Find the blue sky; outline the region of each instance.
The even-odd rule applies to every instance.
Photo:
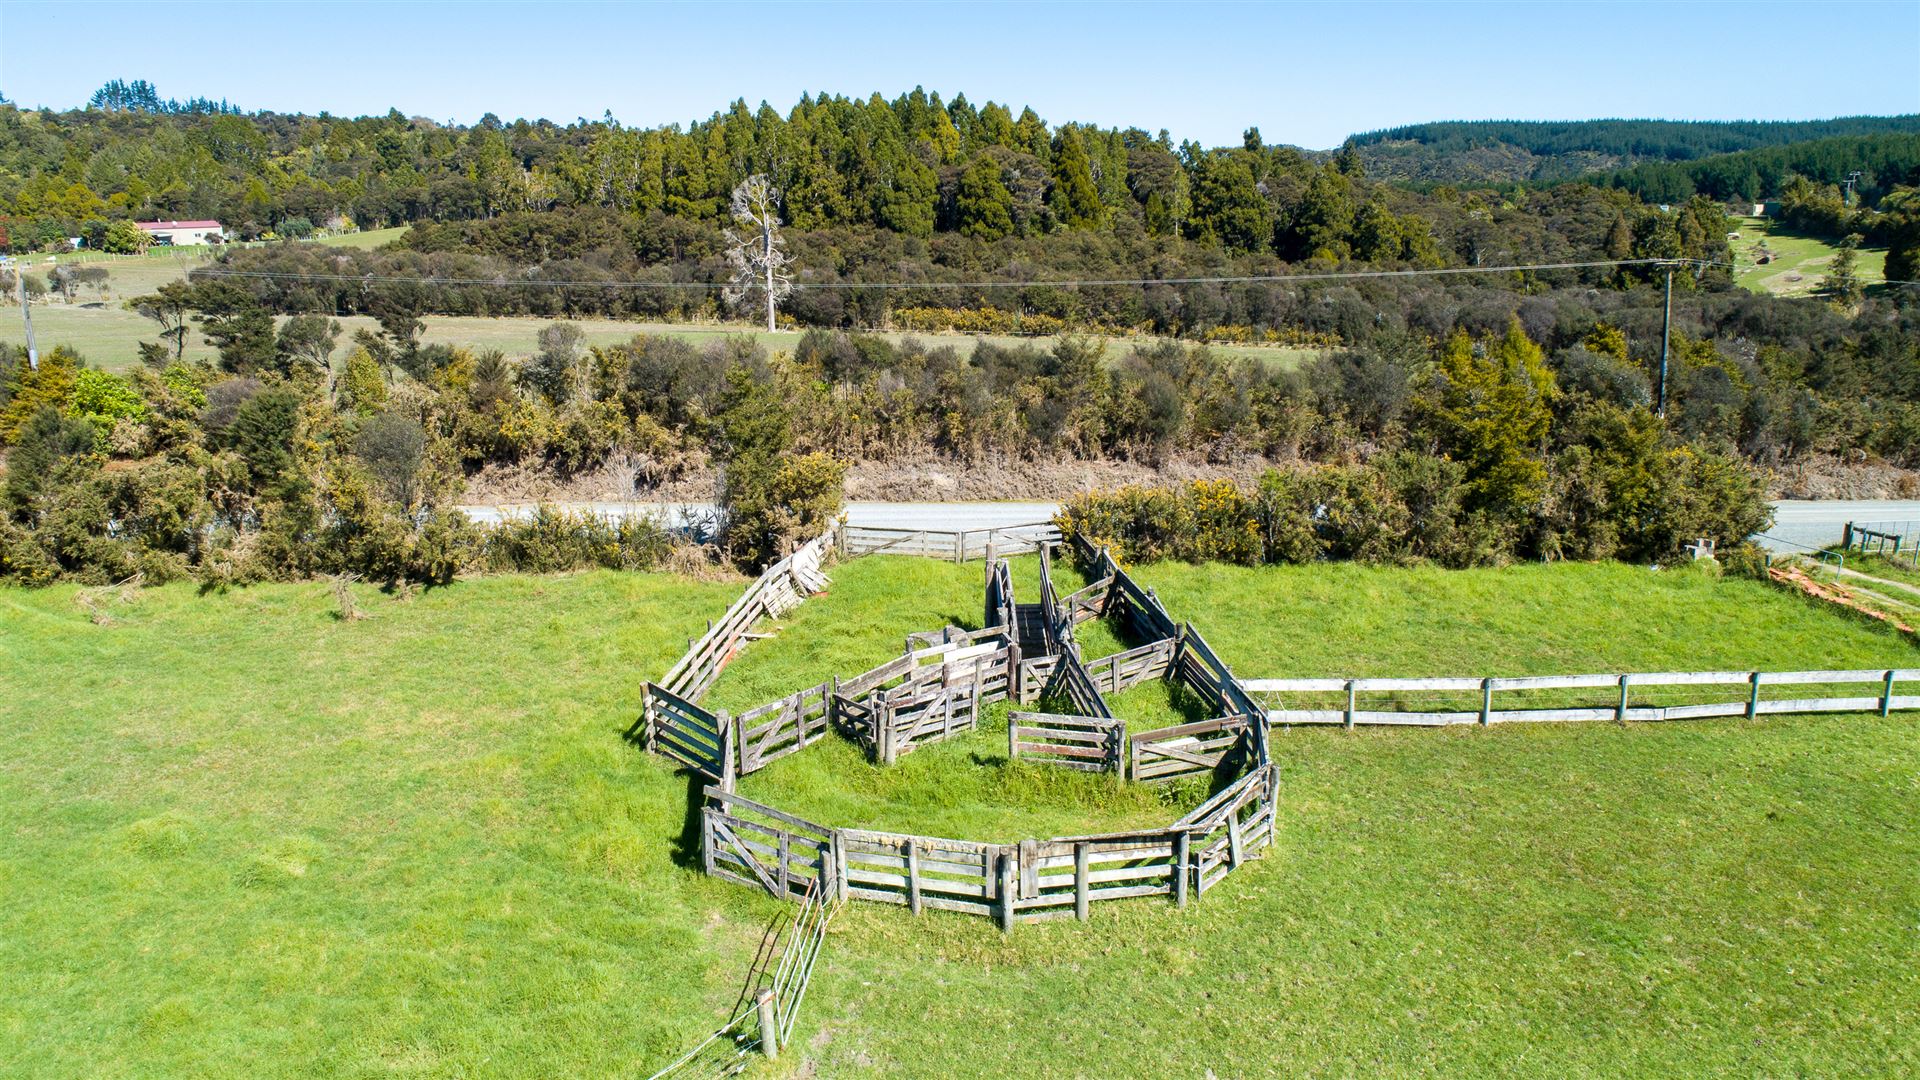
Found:
[[[597,118],[608,110],[630,126],[684,122],[711,114],[737,97],[786,110],[804,90],[891,97],[914,86],[1033,107],[1048,120],[1163,128],[1210,145],[1237,143],[1244,128],[1257,124],[1267,141],[1327,148],[1354,131],[1438,119],[1650,117],[1694,119],[1805,119],[1864,113],[1920,112],[1920,0],[1807,3],[1388,3],[756,4],[582,3],[37,3],[0,1],[0,91],[22,105],[77,106],[108,78],[149,78],[165,96],[226,98],[244,107],[354,115],[388,110],[468,123],[490,110],[503,117]]]

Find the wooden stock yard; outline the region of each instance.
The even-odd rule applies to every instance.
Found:
[[[904,654],[863,673],[829,680],[732,717],[697,704],[758,619],[799,602],[795,587],[818,589],[825,537],[766,572],[659,685],[647,685],[642,716],[629,735],[716,782],[703,788],[701,839],[705,872],[785,898],[833,896],[992,917],[1006,930],[1017,922],[1068,915],[1086,920],[1095,901],[1162,895],[1183,905],[1272,841],[1277,785],[1263,725],[1247,722],[1247,695],[1191,627],[1182,627],[1103,551],[1086,550],[1094,583],[1064,598],[1055,593],[1049,571],[1056,534],[1046,525],[970,533],[873,535],[881,530],[840,530],[840,548],[850,554],[902,552],[960,559],[989,555],[982,630],[950,628],[907,634]],[[1218,791],[1201,808],[1164,828],[1003,844],[831,827],[739,797],[735,780],[814,743],[831,730],[857,743],[883,766],[914,749],[976,728],[983,704],[1039,698],[1063,702],[1072,712],[1009,714],[1009,757],[1105,773],[1153,781],[1211,772]],[[1177,681],[1220,712],[1211,721],[1130,737],[1103,697],[1154,679]],[[1084,663],[1073,628],[1100,617],[1145,640],[1134,647]],[[1010,568],[998,554],[1037,549],[1042,563],[1040,603],[1017,604]]]
[[[1179,902],[1208,890],[1274,839],[1278,776],[1269,751],[1271,724],[1439,725],[1572,721],[1658,721],[1702,717],[1920,709],[1920,693],[1899,694],[1900,685],[1920,682],[1920,669],[1773,672],[1733,671],[1511,677],[1239,679],[1194,626],[1176,622],[1151,590],[1143,588],[1104,551],[1079,542],[1077,554],[1092,583],[1073,594],[1058,596],[1051,579],[1052,536],[1037,526],[936,543],[926,532],[895,538],[884,549],[960,558],[1036,544],[1042,566],[1039,602],[1019,604],[1007,562],[988,561],[981,630],[952,627],[906,635],[903,655],[852,677],[836,678],[735,716],[701,709],[698,699],[760,615],[797,602],[795,588],[815,587],[822,540],[768,571],[674,670],[668,684],[647,687],[642,717],[631,733],[659,752],[709,778],[701,832],[708,872],[785,897],[829,886],[841,897],[990,916],[1002,925],[1071,912],[1084,919],[1092,901],[1164,894]],[[984,704],[1047,701],[1050,711],[1009,713],[1008,758],[1113,774],[1122,782],[1157,783],[1208,775],[1216,791],[1204,805],[1162,829],[1122,835],[1057,838],[1002,845],[818,825],[734,795],[734,780],[838,731],[884,765],[915,749],[976,728]],[[1211,716],[1158,730],[1131,731],[1113,715],[1106,698],[1156,678],[1180,685]],[[1102,618],[1141,644],[1084,661],[1074,628]],[[843,550],[882,550],[875,537],[846,530]],[[1813,696],[1803,688],[1850,685],[1870,690],[1845,696]]]

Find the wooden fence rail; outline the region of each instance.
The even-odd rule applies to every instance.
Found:
[[[772,762],[801,750],[824,735],[829,725],[832,691],[832,683],[825,683],[735,715],[734,722],[738,729],[736,740],[740,755],[738,774],[743,775],[754,772]]]
[[[791,555],[767,568],[708,630],[695,641],[658,684],[691,702],[698,703],[745,640],[753,625],[764,617],[776,617],[800,603],[806,596],[823,591],[828,582],[820,566],[830,546],[831,533],[804,544]]]
[[[1334,695],[1340,703],[1334,707],[1265,709],[1269,724],[1409,725],[1432,726],[1525,722],[1646,721],[1801,713],[1874,712],[1920,709],[1920,695],[1896,695],[1896,684],[1920,681],[1920,668],[1773,672],[1731,671],[1595,674],[1557,676],[1246,680],[1242,685],[1248,692],[1271,699],[1296,694]],[[1478,695],[1478,708],[1452,709],[1362,708],[1362,694],[1431,694]],[[1664,688],[1740,685],[1747,689],[1737,699],[1679,704],[1634,704],[1633,692]],[[1605,703],[1546,707],[1498,707],[1497,695],[1578,690],[1605,690]],[[1845,685],[1874,685],[1876,693],[1841,697],[1767,696],[1766,687]]]
[[[1207,643],[1199,632],[1190,625],[1182,629],[1176,665],[1177,674],[1211,704],[1216,714],[1227,715],[1259,714],[1264,710]]]
[[[1140,832],[1026,841],[1018,846],[1016,917],[1022,921],[1070,915],[1084,921],[1093,901],[1157,895],[1178,895],[1184,900],[1183,883],[1187,876],[1185,831],[1162,829]]]
[[[1211,773],[1234,763],[1228,759],[1238,751],[1244,757],[1250,722],[1246,716],[1231,716],[1189,723],[1151,731],[1134,733],[1129,740],[1131,758],[1127,775],[1136,782],[1149,783],[1166,782],[1189,776]]]
[[[1089,662],[1084,665],[1086,673],[1103,695],[1113,695],[1145,682],[1165,677],[1170,669],[1177,644],[1174,639],[1164,639],[1119,652]]]
[[[989,565],[985,594],[983,626],[989,628],[1004,628],[1010,636],[1015,632],[1017,608],[1012,581],[1011,566],[1004,559],[996,558]]]
[[[1112,718],[1112,712],[1096,684],[1079,658],[1077,645],[1055,656],[1050,676],[1038,695],[1041,700],[1065,700],[1082,715],[1101,718]]]
[[[1120,720],[1081,716],[1015,711],[1009,713],[1008,738],[1010,759],[1028,758],[1082,771],[1109,772],[1124,776],[1126,761],[1126,724]]]
[[[1274,839],[1277,804],[1277,768],[1270,762],[1263,762],[1174,824],[1174,828],[1184,830],[1192,838],[1189,859],[1197,893],[1203,894],[1252,854],[1269,845]]]
[[[857,898],[908,906],[916,915],[929,908],[993,916],[1001,896],[1000,871],[1007,849],[1000,845],[843,828],[835,833],[836,850],[844,868],[844,894]]]

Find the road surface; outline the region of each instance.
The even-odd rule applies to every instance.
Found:
[[[1757,538],[1762,545],[1780,553],[1812,549],[1839,541],[1847,521],[1883,526],[1888,531],[1920,535],[1920,500],[1789,500],[1775,502],[1775,525]],[[1045,521],[1055,513],[1059,504],[1047,502],[942,502],[914,503],[850,502],[845,505],[850,525],[938,530],[999,527]],[[708,503],[583,502],[553,504],[573,512],[591,512],[616,518],[639,515],[652,516],[671,524],[688,524],[710,519],[714,509]],[[523,503],[499,506],[461,506],[476,522],[491,523],[532,514],[537,504]]]

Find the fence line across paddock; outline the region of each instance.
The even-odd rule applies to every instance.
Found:
[[[1920,682],[1920,669],[1858,669],[1854,670],[1664,672],[1492,677],[1246,679],[1239,683],[1249,693],[1270,703],[1284,702],[1295,707],[1270,707],[1263,713],[1272,725],[1437,726],[1538,722],[1655,722],[1713,717],[1743,717],[1803,713],[1891,712],[1920,709],[1920,694],[1897,694],[1898,684]],[[1771,693],[1768,688],[1872,685],[1874,693],[1832,697]],[[1745,691],[1730,699],[1664,702],[1649,699],[1698,696],[1678,688],[1741,686]],[[1467,708],[1406,707],[1432,703],[1437,696]],[[1297,707],[1300,697],[1316,698],[1312,707]],[[1577,704],[1562,702],[1569,697],[1586,698]],[[1385,703],[1370,700],[1390,694]]]

